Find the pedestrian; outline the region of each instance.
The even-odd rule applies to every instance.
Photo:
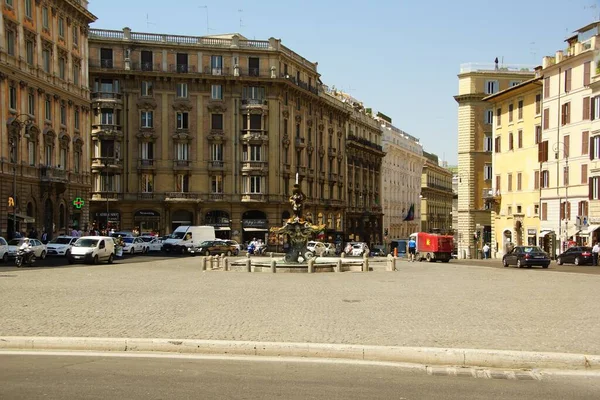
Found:
[[[409,258],[411,262],[414,262],[415,261],[416,251],[416,242],[413,236],[409,240],[408,244],[408,248]]]
[[[484,260],[485,259],[487,259],[490,248],[488,244],[489,243],[485,243],[482,249],[483,251]]]
[[[593,246],[592,251],[592,264],[595,266],[599,265],[598,264],[598,257],[600,250],[600,245],[597,241]]]
[[[42,233],[41,240],[44,245],[45,244],[48,242],[48,234],[44,229],[43,235]]]
[[[74,226],[73,225],[71,232],[71,236],[76,237],[78,237],[78,232]]]

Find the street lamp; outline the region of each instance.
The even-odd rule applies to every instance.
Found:
[[[17,171],[18,155],[19,143],[22,129],[30,127],[33,123],[33,121],[28,114],[20,114],[15,116],[10,123],[11,128],[9,134],[9,145],[10,145],[13,157],[13,237],[16,231],[17,211]],[[25,130],[24,137],[29,139],[29,134],[27,130]]]
[[[109,228],[109,199],[108,192],[109,184],[108,186],[109,176],[109,171],[110,159],[105,157],[103,163],[105,168],[106,174],[105,188],[106,204],[106,233],[108,236]]]

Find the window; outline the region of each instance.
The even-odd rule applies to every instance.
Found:
[[[263,87],[243,87],[242,92],[242,98],[245,99],[264,100],[265,98],[265,88]]]
[[[513,122],[513,113],[514,105],[512,104],[510,104],[508,110],[508,121],[509,123]]]
[[[518,130],[517,147],[519,148],[523,148],[523,132],[522,130]]]
[[[502,109],[500,108],[499,107],[496,111],[496,123],[499,127],[501,124],[501,117]]]
[[[518,103],[518,114],[517,118],[518,120],[522,120],[523,118],[523,100],[519,100]]]
[[[589,86],[590,84],[590,75],[591,77],[590,71],[591,67],[591,63],[592,62],[588,61],[584,63],[583,85],[584,86]]]
[[[223,193],[223,176],[221,175],[216,175],[211,177],[211,193]]]
[[[142,81],[141,84],[141,96],[152,96],[153,94],[153,83],[150,81]]]
[[[493,176],[492,173],[492,165],[490,164],[485,164],[484,167],[484,180],[491,180]]]
[[[142,50],[141,53],[141,70],[144,71],[153,71],[153,52],[148,50]]]
[[[74,112],[74,128],[77,130],[81,129],[80,128],[80,114],[78,109],[75,109]]]
[[[27,18],[31,19],[33,15],[32,0],[25,0],[25,14]]]
[[[564,156],[565,157],[569,157],[570,153],[570,135],[565,135],[563,138]]]
[[[113,50],[110,48],[101,48],[100,51],[100,55],[101,67],[104,68],[113,68]]]
[[[64,38],[64,19],[61,17],[59,17],[58,20],[58,34],[60,38]]]
[[[583,112],[582,119],[585,120],[590,120],[590,105],[591,105],[589,96],[583,98],[583,102],[582,107]]]
[[[493,148],[493,141],[491,136],[485,136],[484,139],[484,151],[487,152],[491,152]]]
[[[248,60],[248,66],[249,68],[248,73],[249,71],[249,76],[259,76],[259,61],[260,61],[258,57],[249,57]]]
[[[600,96],[596,96],[592,98],[591,120],[596,120],[594,119],[600,118]]]
[[[572,69],[570,68],[564,71],[564,87],[565,93],[570,92],[571,90],[571,85]]]
[[[499,193],[501,192],[501,177],[500,175],[496,175],[496,179],[495,190],[498,194]]]
[[[8,29],[5,31],[6,35],[6,45],[7,53],[12,56],[15,56],[15,33],[12,29]]]
[[[493,110],[489,110],[489,109],[485,111],[485,124],[492,124],[493,122]]]
[[[508,192],[512,192],[513,187],[512,183],[513,181],[513,177],[512,173],[509,173],[507,176],[508,187],[507,190]]]
[[[588,165],[586,164],[582,164],[581,167],[581,184],[585,184],[588,180]]]
[[[141,160],[154,160],[154,154],[153,150],[154,144],[153,142],[142,142],[140,145],[140,156]]]
[[[142,111],[141,114],[141,127],[144,128],[152,128],[153,126],[153,111]]]
[[[262,156],[262,147],[259,145],[244,145],[243,150],[243,160],[246,161],[263,161]]]
[[[224,148],[222,143],[216,143],[211,145],[210,151],[211,161],[222,161],[225,159],[223,158],[224,152]]]
[[[259,194],[262,193],[262,189],[261,185],[262,181],[262,177],[260,176],[250,176],[244,181],[245,185],[244,192],[247,193]]]
[[[488,94],[493,94],[497,92],[499,87],[498,82],[497,80],[490,80],[486,81],[486,89],[485,93]]]
[[[152,193],[153,191],[153,174],[142,174],[141,179],[141,189],[142,193]]]
[[[545,77],[543,86],[544,88],[544,98],[548,98],[550,95],[550,77]]]
[[[518,85],[522,82],[520,81],[510,81],[509,83],[509,87],[513,87]]]
[[[102,109],[101,112],[101,124],[104,125],[114,125],[114,114],[112,109]]]
[[[16,110],[17,108],[17,91],[16,87],[11,85],[10,87],[9,85],[9,108],[13,110]]]
[[[72,36],[73,44],[74,46],[78,46],[79,42],[79,27],[77,26],[73,26],[72,31]]]
[[[60,111],[60,121],[61,125],[66,125],[67,123],[67,117],[66,106],[62,105],[61,104]]]
[[[568,166],[564,166],[563,169],[563,182],[564,186],[568,186],[569,184],[569,168]]]
[[[50,99],[48,98],[46,98],[45,103],[45,120],[50,121],[52,120],[52,103]]]
[[[187,143],[177,143],[176,150],[176,160],[183,161],[188,161],[189,159],[189,144]]]
[[[34,116],[35,114],[35,94],[33,93],[28,93],[28,114]]]
[[[511,132],[509,132],[508,139],[508,150],[510,151],[514,150],[514,140],[513,133]]]
[[[600,135],[596,135],[598,136],[592,136],[590,139],[590,148],[589,152],[590,160],[596,160],[600,159]]]
[[[176,191],[179,192],[189,192],[189,175],[185,174],[181,174],[177,175],[176,187]]]
[[[42,50],[42,54],[43,68],[46,73],[50,73],[51,71],[51,57],[50,50],[46,49]]]
[[[541,206],[542,206],[541,219],[542,220],[547,221],[548,219],[548,204],[546,203],[542,203]]]
[[[30,166],[35,166],[36,162],[36,143],[33,141],[28,141],[28,162]]]
[[[212,56],[211,57],[211,71],[212,75],[222,75],[223,69],[223,60],[222,56],[218,55],[214,55]]]
[[[495,153],[500,153],[501,151],[501,136],[497,136],[495,139],[494,147]]]
[[[543,112],[543,129],[545,130],[549,129],[549,117],[550,117],[548,108],[545,108]]]
[[[188,112],[177,112],[177,117],[176,115],[177,121],[177,129],[189,129],[188,114]]]
[[[187,73],[188,71],[188,54],[186,53],[177,53],[176,58],[177,63],[176,66],[176,71],[182,73]]]
[[[570,102],[561,105],[561,125],[565,125],[570,123]]]
[[[535,128],[535,144],[537,144],[541,142],[542,138],[542,130],[540,125],[536,125]]]
[[[583,155],[587,155],[589,151],[589,131],[583,131],[582,134],[582,143],[581,154]]]
[[[211,85],[211,99],[216,100],[221,100],[223,99],[222,86],[223,85]]]
[[[581,201],[579,202],[578,203],[578,215],[581,216],[588,216],[589,204],[587,201]]]
[[[25,44],[26,50],[26,60],[27,64],[32,65],[34,64],[34,45],[33,41],[29,40],[26,40]]]
[[[51,144],[47,144],[45,148],[45,164],[46,166],[50,166],[52,165],[53,155],[53,147]]]
[[[535,105],[535,114],[538,115],[541,113],[541,94],[537,94],[536,96]]]
[[[73,68],[73,84],[77,86],[79,86],[80,78],[80,69],[79,65],[74,65]]]
[[[549,153],[548,146],[548,140],[541,142],[538,143],[538,162],[540,163],[547,162],[548,160],[548,151]]]
[[[512,215],[512,206],[507,206],[507,213],[508,215]]]
[[[177,97],[180,98],[187,98],[188,96],[188,87],[187,83],[178,83],[177,86]]]
[[[540,172],[538,171],[534,171],[534,189],[539,189],[540,187]]]
[[[60,158],[59,165],[58,164],[59,169],[66,170],[67,168],[67,159],[68,161],[67,149],[65,148],[60,148],[60,150],[59,154]]]
[[[571,203],[567,201],[563,202],[561,202],[560,207],[560,219],[563,220],[565,219],[570,220],[571,218]]]
[[[49,18],[48,9],[47,7],[43,7],[42,10],[42,27],[46,29],[47,31],[49,28]]]
[[[74,153],[74,171],[75,173],[79,173],[80,172],[81,162],[81,152],[77,150]]]
[[[540,185],[541,183],[541,188],[549,188],[550,186],[550,178],[549,171],[547,170],[543,170],[541,174]]]
[[[223,114],[212,114],[211,117],[211,129],[219,130],[223,130]]]
[[[58,61],[59,77],[64,80],[65,78],[65,74],[66,62],[64,58],[62,57],[60,57]]]

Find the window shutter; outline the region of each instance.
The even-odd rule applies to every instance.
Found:
[[[595,147],[595,137],[591,137],[589,141],[589,159],[592,160],[594,159]]]
[[[590,118],[590,100],[589,96],[583,98],[583,114],[582,119],[585,120],[589,120]]]
[[[566,203],[566,217],[569,221],[571,218],[571,204],[568,200]]]
[[[534,174],[534,189],[539,189],[540,187],[540,173],[539,171],[535,171]]]
[[[543,122],[543,129],[549,129],[549,109],[544,109]]]
[[[539,142],[538,145],[538,162],[540,163],[544,162],[543,156],[544,142]]]
[[[550,77],[545,77],[544,80],[544,98],[545,98],[549,97],[550,93]]]
[[[589,86],[590,82],[590,75],[591,77],[590,70],[591,66],[590,61],[584,63],[584,68],[583,85],[585,86]]]
[[[564,149],[564,153],[565,157],[569,157],[570,153],[570,135],[565,135],[563,139]]]
[[[583,131],[582,134],[582,155],[584,155],[588,154],[589,146],[589,131]]]
[[[565,71],[565,92],[567,92],[571,91],[571,76],[572,68],[571,70],[570,68]]]
[[[588,174],[588,165],[586,164],[582,164],[581,167],[581,184],[585,184],[587,182]]]
[[[542,203],[542,220],[547,220],[547,203]]]
[[[570,122],[570,102],[566,104],[565,105],[565,111],[566,115],[565,120],[566,120],[566,124],[569,124]]]
[[[590,100],[590,119],[593,120],[595,119],[595,98],[597,97],[591,97]]]
[[[588,199],[593,199],[593,178],[589,177],[591,178],[588,178]]]
[[[496,178],[496,185],[495,189],[496,191],[500,191],[501,187],[500,188],[501,182],[501,180],[499,175],[497,175]]]
[[[548,160],[548,156],[549,150],[548,145],[548,141],[544,141],[544,152],[543,156],[544,162],[547,162]]]
[[[565,204],[566,203],[562,202],[560,204],[560,220],[564,220],[565,218]]]

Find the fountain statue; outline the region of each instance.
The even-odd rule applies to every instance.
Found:
[[[270,229],[272,233],[287,235],[290,247],[285,257],[285,263],[301,263],[307,260],[311,255],[306,246],[311,236],[325,230],[325,225],[314,225],[309,221],[304,219],[302,215],[304,202],[306,198],[298,183],[298,174],[296,174],[296,182],[289,200],[292,206],[293,216],[288,219],[282,227],[274,227]]]

